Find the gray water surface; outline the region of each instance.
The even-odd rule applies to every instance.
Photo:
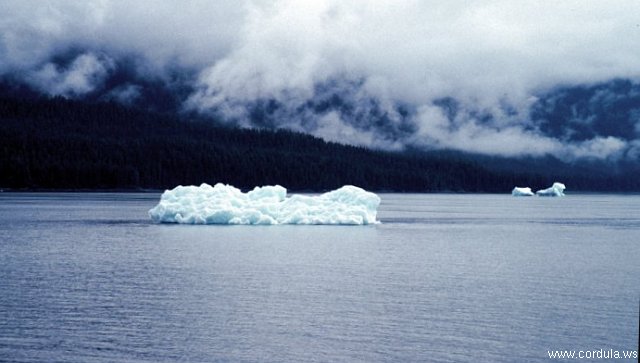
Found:
[[[0,362],[295,362],[308,361],[549,362],[547,350],[636,350],[638,342],[638,309],[640,293],[640,196],[613,195],[570,195],[564,198],[513,198],[507,195],[453,195],[383,194],[379,215],[382,224],[371,226],[203,226],[159,225],[151,223],[146,213],[160,199],[158,194],[0,194]]]

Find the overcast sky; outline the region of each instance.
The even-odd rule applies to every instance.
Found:
[[[0,76],[11,76],[45,93],[76,97],[98,89],[119,66],[119,59],[134,59],[139,75],[162,79],[177,69],[193,73],[192,92],[185,100],[184,107],[204,113],[213,112],[241,125],[252,125],[246,107],[260,100],[275,100],[280,105],[275,126],[313,133],[326,139],[400,150],[405,145],[454,148],[497,155],[546,154],[606,157],[638,144],[603,134],[576,144],[545,134],[532,125],[528,112],[536,97],[557,87],[596,83],[618,78],[637,80],[640,76],[640,1],[524,1],[502,0],[464,1],[331,0],[323,1],[225,1],[183,0],[177,1],[57,0],[46,1],[0,0]],[[342,96],[366,115],[374,99],[377,110],[386,114],[384,128],[355,121],[336,111],[313,113],[301,107],[318,96],[318,84],[332,88],[348,87]],[[444,98],[455,98],[461,111],[451,118],[436,103]],[[135,83],[115,89],[123,101],[138,94]],[[55,58],[73,51],[78,54],[63,66]],[[386,132],[399,129],[409,121],[411,132]],[[399,113],[398,104],[412,109],[409,116]],[[491,114],[491,120],[480,120],[477,114]]]

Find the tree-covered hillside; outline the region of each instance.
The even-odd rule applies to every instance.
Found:
[[[323,191],[349,183],[371,190],[407,191],[423,192],[432,191],[509,192],[514,185],[529,186],[536,188],[546,187],[556,180],[564,181],[571,190],[596,190],[625,191],[640,190],[639,172],[595,175],[589,170],[557,166],[552,171],[499,168],[500,160],[476,159],[450,152],[410,153],[391,153],[326,142],[314,137],[287,131],[269,131],[225,128],[210,121],[191,121],[172,116],[133,109],[112,103],[89,103],[58,98],[19,99],[5,97],[0,99],[0,189],[111,189],[169,188],[179,185],[223,182],[247,189],[257,185],[280,184],[292,190]]]

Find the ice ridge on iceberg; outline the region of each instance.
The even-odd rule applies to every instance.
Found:
[[[514,187],[514,188],[512,191],[512,196],[534,196],[534,194],[532,191],[530,187]]]
[[[199,186],[178,186],[171,190],[166,190],[162,195],[159,203],[148,212],[153,221],[159,223],[272,225],[279,224],[323,224],[362,225],[378,223],[376,219],[377,209],[381,200],[377,195],[354,186],[347,185],[336,190],[316,196],[293,195],[287,198],[287,190],[280,185],[257,187],[246,193],[232,186],[219,183],[213,186],[205,183]]]
[[[548,188],[536,191],[536,195],[541,196],[545,196],[560,197],[565,195],[564,191],[566,188],[564,184],[558,182],[554,182],[552,186]]]

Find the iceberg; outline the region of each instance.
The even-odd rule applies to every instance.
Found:
[[[541,196],[545,196],[558,197],[565,196],[564,191],[566,188],[564,184],[558,182],[554,182],[552,186],[548,188],[536,191],[536,195]]]
[[[178,186],[171,190],[166,190],[162,195],[159,203],[149,211],[149,215],[155,223],[261,225],[295,224],[314,225],[326,224],[335,225],[363,225],[380,223],[376,220],[377,208],[382,200],[375,194],[354,186],[348,185],[333,191],[316,196],[294,195],[287,197],[287,189],[279,185],[258,187],[246,193],[232,186],[219,183],[213,186],[204,183],[199,186]]]
[[[512,196],[534,196],[534,194],[532,191],[530,187],[514,187],[514,188],[512,191]]]

